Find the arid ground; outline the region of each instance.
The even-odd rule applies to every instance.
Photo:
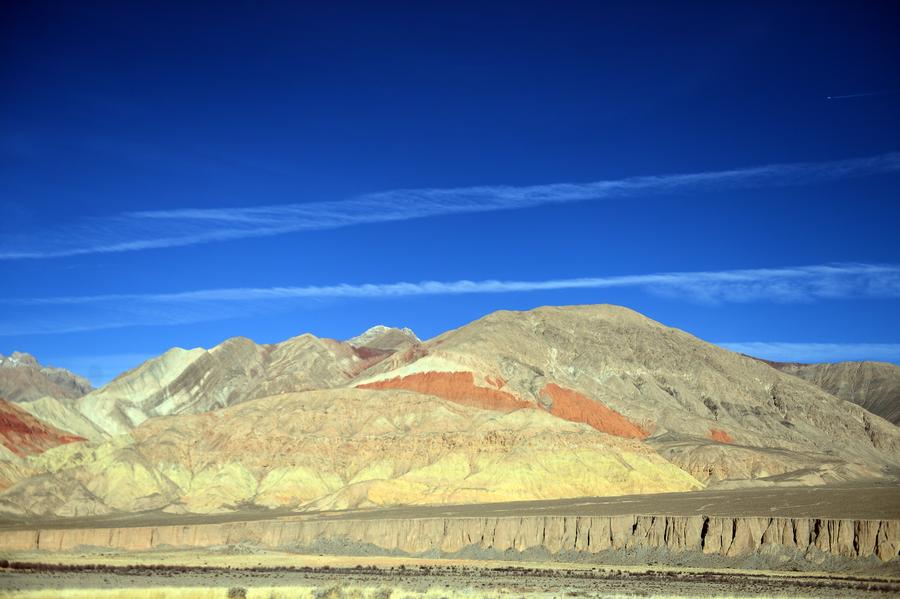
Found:
[[[228,597],[231,589],[244,589],[250,598],[355,597],[608,597],[625,596],[666,597],[728,596],[739,597],[861,597],[894,596],[900,592],[900,577],[785,573],[781,572],[634,567],[609,568],[579,564],[506,563],[489,561],[307,556],[272,553],[237,556],[174,552],[149,555],[72,555],[60,558],[56,566],[33,561],[21,562],[0,572],[1,597],[210,597]],[[239,591],[232,590],[233,596],[240,597]]]
[[[145,551],[127,551],[116,547],[80,546],[66,551],[4,550],[0,578],[1,597],[224,597],[247,590],[247,597],[453,597],[766,596],[839,597],[893,596],[900,592],[900,568],[896,560],[848,559],[818,551],[819,562],[799,559],[799,554],[768,548],[742,557],[637,545],[612,551],[547,551],[546,546],[498,551],[471,546],[453,556],[430,550],[416,555],[336,538],[320,538],[317,546],[301,549],[302,554],[248,543],[178,549],[160,547]],[[242,522],[269,526],[291,522],[393,522],[407,520],[527,519],[569,517],[595,518],[666,513],[670,518],[731,517],[785,519],[814,516],[856,520],[900,518],[900,493],[895,485],[867,484],[820,488],[777,488],[509,503],[474,506],[431,506],[294,514],[265,514],[257,511],[206,516],[153,514],[38,522],[6,521],[0,530],[0,539],[32,529],[71,531],[157,527],[227,526]]]

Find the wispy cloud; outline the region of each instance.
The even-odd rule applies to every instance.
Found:
[[[0,335],[67,332],[138,325],[182,324],[266,312],[304,300],[365,299],[384,299],[423,296],[553,291],[558,290],[636,288],[680,300],[709,303],[740,302],[799,302],[860,297],[900,297],[900,265],[827,264],[799,267],[714,271],[676,272],[533,281],[485,280],[436,281],[249,288],[221,288],[170,293],[124,294],[30,298],[0,298],[0,304],[8,307],[0,311]],[[27,312],[34,312],[36,317],[28,319]]]
[[[798,342],[720,342],[716,344],[732,351],[775,361],[804,363],[871,360],[900,363],[900,344],[892,343],[830,343]]]
[[[889,153],[872,157],[828,162],[780,164],[720,171],[638,177],[583,183],[561,183],[527,186],[494,185],[457,188],[402,189],[368,194],[343,201],[302,203],[236,208],[201,208],[132,212],[75,223],[63,230],[33,232],[27,236],[8,240],[0,248],[0,260],[38,259],[166,248],[368,224],[457,214],[520,209],[552,204],[750,188],[797,186],[863,176],[900,172],[900,153]]]

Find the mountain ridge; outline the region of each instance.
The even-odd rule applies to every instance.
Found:
[[[379,327],[359,345],[304,334],[276,344],[258,345],[245,338],[232,338],[211,349],[171,350],[76,402],[85,416],[100,405],[102,418],[112,422],[111,439],[62,445],[30,458],[26,464],[0,461],[0,474],[13,484],[0,497],[0,510],[13,514],[71,516],[150,510],[203,513],[239,510],[243,506],[303,510],[456,502],[469,503],[689,490],[706,487],[818,485],[844,481],[889,479],[900,466],[900,428],[797,377],[706,342],[625,308],[603,304],[496,312],[423,342],[399,329],[388,331],[389,348],[377,346],[386,339]]]
[[[304,333],[274,344],[258,344],[245,337],[232,337],[209,349],[195,348],[189,350],[174,348],[120,375],[103,387],[78,399],[76,403],[79,412],[108,434],[124,434],[150,417],[182,413],[198,413],[273,394],[334,387],[352,378],[357,372],[393,353],[394,349],[384,349],[383,345],[403,345],[392,332],[400,330],[384,328],[371,337],[376,347],[363,343],[357,347],[348,343]],[[405,338],[405,331],[400,331],[400,336]]]
[[[94,389],[91,383],[86,379],[66,369],[41,365],[33,355],[23,352],[15,351],[9,356],[0,355],[0,396],[10,401],[28,401],[50,396],[60,399],[77,399]]]
[[[810,382],[838,397],[856,404],[878,415],[895,424],[900,425],[900,366],[891,363],[874,361],[845,361],[830,363],[789,363],[764,361],[772,367]]]

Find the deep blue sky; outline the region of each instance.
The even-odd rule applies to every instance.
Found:
[[[521,186],[735,169],[780,163],[836,161],[900,151],[900,10],[893,2],[841,3],[458,3],[239,3],[35,2],[4,2],[0,17],[0,240],[5,250],[95,244],[91,236],[120,239],[137,234],[112,218],[129,211],[241,207],[345,200],[366,193],[405,188],[453,188],[478,185]],[[897,172],[785,186],[680,191],[472,214],[459,214],[160,249],[0,261],[1,294],[8,299],[117,294],[150,294],[221,288],[503,279],[530,281],[682,271],[714,271],[839,263],[900,264],[900,176]],[[696,298],[632,288],[260,303],[206,321],[165,324],[167,307],[131,326],[63,333],[53,331],[102,326],[101,308],[2,306],[0,353],[23,350],[101,380],[171,346],[211,346],[234,334],[270,343],[304,332],[345,339],[376,323],[410,326],[425,338],[498,309],[523,309],[548,304],[616,302],[715,342],[900,344],[900,300],[895,293],[849,292],[833,299],[698,302]],[[899,360],[894,346],[847,356]],[[9,334],[35,322],[47,329],[42,334]],[[829,101],[828,96],[873,94]]]

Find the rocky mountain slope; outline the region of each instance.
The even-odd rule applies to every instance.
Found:
[[[871,476],[895,463],[900,446],[898,428],[793,376],[787,376],[759,362],[702,341],[682,331],[669,328],[628,309],[614,306],[543,307],[529,312],[498,312],[426,342],[409,360],[401,354],[379,364],[354,383],[363,388],[413,390],[480,407],[504,410],[525,408],[540,409],[564,419],[584,423],[610,434],[644,440],[701,481],[802,475],[804,482]]]
[[[22,456],[40,453],[50,448],[63,444],[85,440],[80,437],[70,435],[34,417],[16,404],[0,399],[0,444],[14,454]]]
[[[150,417],[204,412],[275,394],[336,387],[343,385],[370,366],[397,350],[419,342],[411,332],[381,327],[369,331],[347,343],[305,334],[277,344],[261,345],[242,337],[232,338],[209,350],[199,348],[188,350],[176,348],[121,375],[105,386],[77,400],[77,409],[99,428],[109,434],[123,434]]]
[[[345,389],[334,389],[270,397],[211,412],[151,419],[135,429],[127,443],[124,436],[91,449],[73,446],[51,450],[29,461],[35,472],[0,497],[2,510],[23,515],[59,515],[78,516],[152,509],[206,513],[249,507],[328,509],[404,504],[467,503],[606,494],[689,490],[701,487],[698,482],[639,442],[603,434],[585,425],[569,422],[535,410],[504,413],[462,406],[423,394]]]
[[[772,367],[801,378],[844,400],[852,402],[896,424],[900,424],[900,366],[881,362],[850,362],[811,364],[768,362]]]
[[[31,355],[23,352],[14,352],[8,358],[0,354],[0,396],[10,401],[28,401],[47,396],[63,399],[72,399],[80,397],[94,389],[87,380],[65,369],[43,366]]]
[[[0,496],[0,509],[15,514],[72,516],[146,510],[213,512],[255,507],[321,509],[424,503],[466,503],[692,490],[704,486],[807,484],[888,477],[900,464],[900,428],[803,380],[658,323],[622,307],[601,306],[546,307],[526,312],[498,312],[422,343],[407,331],[377,327],[346,343],[303,335],[279,344],[259,345],[238,337],[209,350],[172,350],[76,401],[81,413],[114,439],[56,447],[14,466],[0,463],[0,473],[15,484]]]
[[[103,441],[108,435],[98,428],[87,418],[75,409],[71,402],[47,396],[34,400],[17,402],[17,406],[43,422],[64,431],[91,441]]]

